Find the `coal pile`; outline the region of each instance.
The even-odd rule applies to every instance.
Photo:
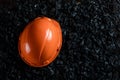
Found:
[[[120,24],[120,1],[118,0],[17,0],[15,1],[11,0],[14,2],[3,3],[5,4],[0,4],[0,80],[120,80]],[[59,55],[55,60],[54,62],[47,66],[42,68],[34,68],[27,65],[22,61],[18,53],[18,39],[20,34],[23,30],[27,24],[35,18],[41,16],[46,16],[52,18],[56,20],[60,23],[62,29],[63,39],[63,43],[62,48]]]

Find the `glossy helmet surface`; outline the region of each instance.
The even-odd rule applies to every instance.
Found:
[[[35,19],[27,25],[21,34],[19,38],[19,44],[18,49],[19,47],[19,53],[24,62],[30,65],[30,66],[37,67],[42,67],[47,65],[51,63],[57,56],[58,55],[62,45],[62,32],[60,26],[58,22],[52,19],[45,17],[39,17]]]

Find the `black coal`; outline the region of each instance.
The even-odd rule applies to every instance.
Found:
[[[120,1],[118,0],[17,0],[15,1],[9,3],[11,4],[6,3],[2,4],[0,4],[0,80],[120,80],[120,24]],[[22,61],[18,53],[18,39],[20,34],[23,30],[26,25],[35,18],[40,16],[46,16],[57,20],[60,24],[62,29],[63,37],[63,43],[62,48],[59,55],[55,60],[54,62],[47,66],[43,68],[34,68],[27,65]]]

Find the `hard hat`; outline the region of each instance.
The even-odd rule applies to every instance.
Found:
[[[18,45],[19,53],[24,62],[31,66],[36,67],[42,67],[47,65],[51,63],[57,56],[61,48],[62,44],[62,32],[60,26],[58,22],[52,19],[45,17],[39,17],[35,19],[27,25],[21,34],[19,38],[19,39]]]

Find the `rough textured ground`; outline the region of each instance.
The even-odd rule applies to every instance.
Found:
[[[120,24],[120,1],[118,0],[63,0],[17,0],[13,2],[15,3],[9,2],[4,4],[0,4],[0,80],[89,80],[120,80]],[[27,65],[22,61],[18,53],[18,38],[27,23],[31,21],[38,16],[46,16],[55,19],[59,21],[61,25],[63,36],[63,45],[60,53],[53,63],[43,68],[34,68]]]

